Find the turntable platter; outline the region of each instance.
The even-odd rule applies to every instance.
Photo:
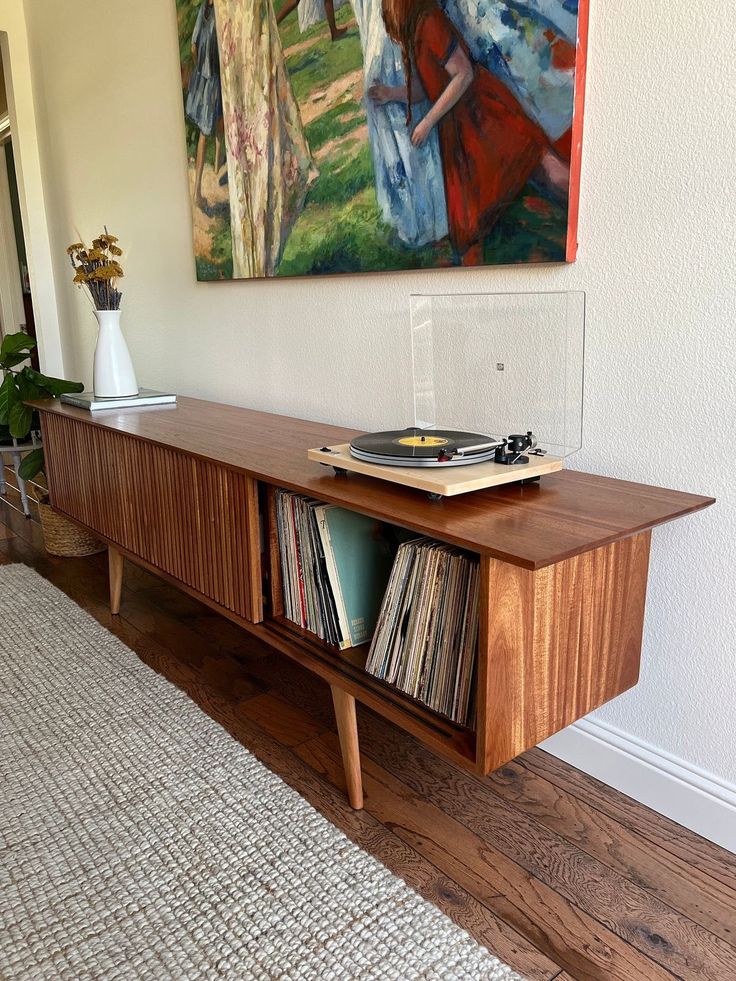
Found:
[[[462,466],[492,460],[496,448],[502,444],[502,440],[483,434],[434,429],[427,430],[412,427],[402,430],[366,434],[355,438],[350,445],[351,455],[365,462],[392,466],[433,467]]]

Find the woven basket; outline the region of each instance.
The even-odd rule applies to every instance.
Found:
[[[54,510],[46,500],[37,495],[39,516],[43,531],[44,541],[47,552],[55,556],[74,557],[82,557],[98,553],[106,549],[106,545],[98,539]]]

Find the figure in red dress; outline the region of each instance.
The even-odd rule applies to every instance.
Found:
[[[449,236],[458,261],[467,266],[483,263],[483,243],[498,218],[533,175],[561,196],[567,196],[569,169],[553,150],[541,128],[526,115],[518,100],[504,84],[481,65],[475,64],[461,35],[434,0],[383,0],[383,16],[388,35],[401,46],[407,84],[403,87],[372,85],[368,95],[378,103],[401,101],[407,103],[407,125],[411,125],[411,104],[426,97],[433,103],[431,109],[412,131],[412,143],[422,145],[436,125],[438,130],[448,211]]]

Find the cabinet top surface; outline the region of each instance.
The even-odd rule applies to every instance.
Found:
[[[307,459],[308,448],[349,441],[358,431],[227,405],[180,397],[175,406],[90,412],[54,401],[34,403],[37,409],[153,442],[223,464],[275,485],[282,486],[383,519],[526,568],[540,568],[712,505],[713,498],[569,470],[544,476],[539,483],[524,485],[514,484],[432,502],[421,492],[357,474],[336,477],[330,469]]]

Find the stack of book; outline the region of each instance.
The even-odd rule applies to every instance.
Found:
[[[395,551],[379,523],[368,517],[291,492],[280,490],[275,493],[275,502],[285,616],[299,626],[312,632],[325,642],[343,649],[368,642],[371,638],[391,570]]]
[[[474,717],[473,687],[478,637],[479,609],[479,564],[477,559],[460,550],[427,538],[420,538],[403,543],[398,550],[367,661],[366,670],[461,725],[472,725]]]
[[[176,404],[176,395],[172,393],[142,388],[134,395],[108,398],[95,396],[94,392],[88,391],[80,393],[61,394],[61,402],[94,412],[99,410],[129,408],[137,408],[147,406]]]

